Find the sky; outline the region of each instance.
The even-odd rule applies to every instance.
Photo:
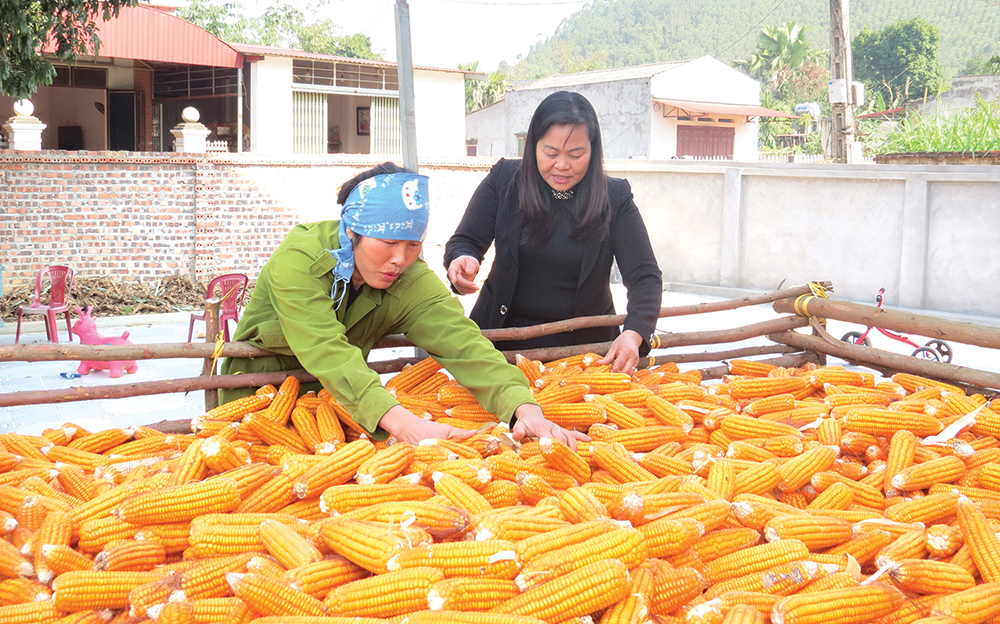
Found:
[[[460,63],[479,61],[479,71],[495,71],[502,59],[513,65],[518,55],[527,56],[531,46],[551,36],[562,21],[585,6],[586,0],[409,0],[412,60],[415,65],[454,68]],[[370,36],[373,50],[381,53],[386,60],[396,61],[395,28],[395,0],[327,0],[320,17],[327,17],[342,27],[342,34],[360,33]],[[252,0],[246,3],[248,7],[258,6],[262,12],[267,0]],[[316,3],[305,0],[287,0],[291,5],[301,6]]]

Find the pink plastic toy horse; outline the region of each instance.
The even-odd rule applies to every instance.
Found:
[[[106,337],[98,333],[96,326],[96,319],[91,314],[93,306],[88,306],[84,312],[78,307],[74,308],[79,317],[72,329],[73,333],[79,336],[81,344],[112,345],[129,345],[133,343],[128,339],[130,332],[126,331],[119,337]],[[82,361],[76,372],[84,376],[92,371],[108,370],[112,378],[120,378],[123,372],[134,373],[138,370],[135,361],[123,361]]]

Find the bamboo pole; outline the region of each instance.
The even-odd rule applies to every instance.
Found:
[[[878,327],[899,332],[910,333],[934,339],[947,340],[988,348],[1000,349],[1000,329],[986,327],[969,323],[953,321],[846,301],[837,301],[804,295],[794,299],[788,298],[775,301],[772,307],[776,312],[797,314],[860,324],[869,327]]]
[[[219,316],[220,300],[215,298],[206,299],[205,310],[206,325],[205,342],[213,346],[213,356],[205,358],[201,375],[211,377],[216,373],[216,360],[214,356],[215,343],[220,334],[220,321]],[[206,389],[204,393],[204,404],[206,413],[219,405],[218,393],[214,390]]]
[[[1000,374],[893,353],[870,347],[840,341],[828,336],[812,336],[794,332],[785,332],[767,336],[773,341],[804,349],[825,353],[856,363],[871,365],[883,370],[910,373],[945,381],[960,382],[993,389],[1000,389]]]

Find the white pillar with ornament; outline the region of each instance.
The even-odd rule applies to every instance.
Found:
[[[41,145],[42,141],[41,136],[43,130],[48,126],[33,116],[34,108],[33,104],[26,99],[16,101],[13,108],[15,115],[7,120],[2,126],[6,131],[10,149],[21,151],[38,151],[42,149]]]
[[[187,107],[182,112],[183,123],[179,124],[170,130],[175,138],[175,152],[205,153],[207,149],[207,138],[211,131],[204,125],[199,122],[200,114],[198,110],[193,107]]]

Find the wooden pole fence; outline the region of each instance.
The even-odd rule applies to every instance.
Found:
[[[1000,374],[893,353],[870,347],[840,341],[828,336],[812,336],[795,332],[785,332],[768,336],[772,341],[803,349],[824,353],[856,363],[871,365],[882,370],[905,372],[945,381],[961,382],[985,388],[1000,389]]]
[[[818,317],[859,324],[869,327],[878,327],[904,333],[910,333],[934,339],[953,341],[987,348],[1000,349],[1000,329],[981,326],[970,323],[953,321],[846,301],[838,301],[804,295],[799,297],[776,300],[772,307],[776,312]]]

